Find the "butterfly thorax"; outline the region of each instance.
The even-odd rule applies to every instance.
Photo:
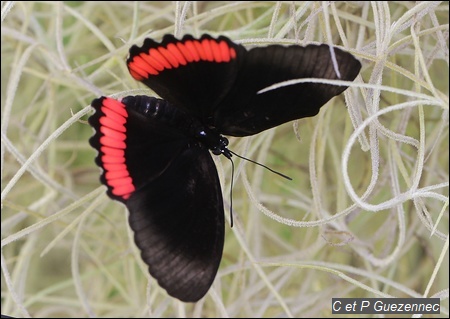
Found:
[[[218,133],[215,129],[210,128],[206,126],[199,120],[179,107],[175,106],[167,101],[153,97],[137,95],[139,96],[128,96],[122,99],[122,103],[126,104],[129,108],[146,117],[151,118],[170,127],[179,131],[184,135],[193,138],[195,145],[208,148],[214,155],[223,155],[230,159],[231,154],[227,147],[229,142],[227,138]]]

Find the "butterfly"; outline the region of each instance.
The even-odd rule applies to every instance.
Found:
[[[101,181],[106,186],[109,197],[125,204],[129,212],[129,223],[134,233],[134,239],[143,260],[149,266],[149,272],[170,295],[184,302],[196,302],[205,295],[214,281],[222,256],[224,241],[224,210],[220,182],[211,154],[232,157],[225,135],[240,137],[253,135],[292,120],[314,116],[327,101],[346,90],[347,86],[316,83],[300,83],[260,93],[262,89],[286,80],[312,78],[353,81],[360,71],[361,64],[352,54],[333,47],[340,76],[336,72],[329,45],[288,46],[272,45],[247,49],[224,36],[214,37],[204,34],[199,39],[187,34],[180,39],[168,34],[159,42],[146,38],[142,46],[131,46],[126,64],[132,77],[148,86],[162,98],[141,95],[128,96],[118,100],[107,97],[96,98],[91,104],[96,112],[88,119],[95,132],[89,142],[98,152],[95,163],[102,168]]]

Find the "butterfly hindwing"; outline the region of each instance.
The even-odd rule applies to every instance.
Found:
[[[131,47],[127,65],[131,74],[135,79],[141,81],[156,92],[159,96],[177,106],[186,109],[193,115],[205,122],[211,117],[213,108],[227,93],[233,83],[239,67],[240,56],[247,51],[241,46],[234,43],[225,37],[213,38],[206,34],[197,40],[188,34],[179,40],[171,35],[166,35],[159,43],[147,38],[141,47],[135,46]]]
[[[259,94],[257,92],[271,85],[284,81],[304,78],[339,79],[332,64],[330,49],[328,45],[292,46],[286,46],[273,45],[249,50],[245,55],[234,85],[226,97],[216,109],[214,115],[214,125],[223,135],[242,136],[252,135],[292,120],[316,115],[321,107],[333,97],[343,92],[348,86],[342,86],[314,83],[303,83],[280,88]],[[359,72],[361,65],[352,55],[337,48],[334,49],[342,80],[353,81]]]
[[[155,104],[165,102],[156,98],[146,97],[127,97],[120,101],[110,98],[102,97],[93,101],[91,105],[97,111],[89,118],[89,122],[97,132],[90,140],[91,145],[98,151],[96,162],[103,170],[100,181],[108,187],[107,193],[111,198],[124,202],[128,199],[132,192],[161,174],[188,143],[188,138],[183,134],[156,120],[146,117],[138,105],[145,105],[144,100]]]

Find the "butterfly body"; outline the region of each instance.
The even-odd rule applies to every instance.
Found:
[[[128,96],[120,100],[127,108],[143,115],[153,121],[157,121],[175,130],[179,131],[182,135],[187,136],[192,138],[191,144],[207,147],[214,155],[223,154],[230,159],[231,154],[227,148],[228,144],[228,139],[221,135],[213,128],[208,127],[200,121],[192,116],[181,108],[173,105],[166,101],[158,98],[139,95],[141,96]]]
[[[327,45],[287,46],[274,45],[248,50],[223,36],[216,38],[207,35],[197,38],[188,35],[179,40],[168,34],[160,43],[147,38],[142,47],[132,46],[127,64],[131,75],[154,90],[162,99],[144,96],[129,96],[119,100],[103,97],[93,101],[92,106],[97,112],[88,119],[96,132],[89,142],[99,153],[95,161],[103,170],[100,181],[107,186],[107,195],[125,204],[130,212],[129,221],[143,260],[149,267],[149,272],[170,295],[186,302],[194,302],[203,297],[212,285],[220,263],[224,241],[224,211],[220,182],[210,153],[231,158],[227,138],[222,135],[241,136],[252,135],[292,120],[315,115],[328,100],[344,91],[348,87],[319,83],[301,83],[262,93],[258,92],[274,83],[301,78],[339,79],[331,59],[330,49]],[[359,72],[361,65],[351,54],[335,48],[336,61],[342,80],[352,81]]]

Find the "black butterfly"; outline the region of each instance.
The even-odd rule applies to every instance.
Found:
[[[129,223],[134,232],[136,245],[140,248],[143,261],[149,266],[149,272],[170,295],[186,302],[194,302],[203,297],[212,285],[220,263],[224,241],[224,211],[220,183],[214,163],[209,151],[216,155],[222,154],[229,158],[228,140],[221,135],[249,136],[292,120],[316,115],[322,105],[348,87],[315,83],[301,83],[258,94],[259,91],[273,84],[287,80],[303,78],[339,79],[333,66],[329,45],[288,46],[274,45],[247,50],[224,36],[216,38],[204,34],[199,40],[187,34],[180,40],[167,34],[160,43],[147,38],[142,47],[133,46],[126,64],[132,76],[154,90],[162,99],[146,96],[128,96],[120,100],[102,97],[93,101],[92,106],[97,111],[88,120],[96,132],[89,142],[99,153],[95,161],[103,170],[100,181],[108,187],[107,193],[113,199],[123,202],[129,210]],[[362,66],[352,55],[334,47],[341,80],[353,81]]]

